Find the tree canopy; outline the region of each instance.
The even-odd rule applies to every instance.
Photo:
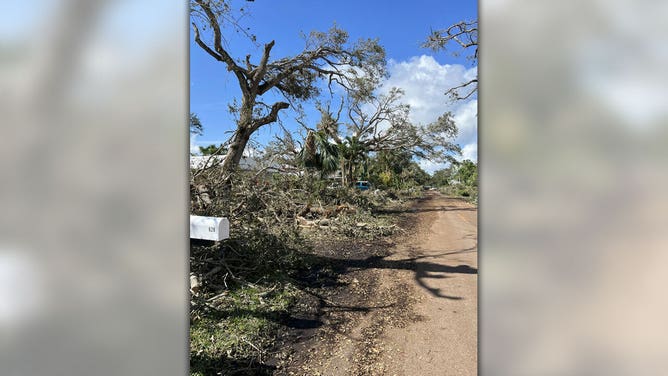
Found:
[[[203,131],[203,126],[200,120],[196,114],[191,112],[190,115],[189,119],[190,133],[193,134],[198,135],[202,135]]]
[[[460,147],[452,141],[457,135],[457,128],[450,113],[445,113],[433,122],[425,125],[413,123],[410,118],[410,106],[402,102],[403,91],[398,88],[392,88],[387,93],[377,94],[378,89],[361,79],[360,83],[371,90],[367,96],[351,96],[344,98],[335,114],[329,106],[320,106],[321,119],[318,125],[318,131],[324,133],[332,143],[338,145],[344,184],[353,182],[355,171],[361,167],[364,175],[366,171],[367,161],[371,154],[386,152],[402,153],[439,162],[454,161],[454,156],[460,154]]]
[[[361,78],[377,82],[385,73],[385,52],[375,39],[363,39],[350,44],[347,32],[335,26],[326,32],[314,31],[307,35],[303,51],[297,55],[275,59],[270,56],[276,41],[270,41],[264,45],[263,51],[259,59],[253,60],[249,54],[242,58],[234,58],[233,53],[225,47],[222,26],[237,21],[232,15],[232,9],[228,1],[200,0],[192,0],[191,5],[191,20],[196,44],[214,59],[224,65],[227,71],[235,76],[241,93],[236,130],[233,135],[222,168],[227,173],[234,171],[238,165],[244,150],[252,134],[263,126],[277,121],[280,111],[290,107],[290,102],[312,99],[320,93],[318,82],[325,79],[330,88],[334,85],[339,85],[348,90],[356,89],[354,96],[363,97],[368,94],[364,85],[358,85]],[[262,102],[262,96],[270,91],[278,92],[287,101]],[[203,37],[204,30],[210,34],[211,39],[207,41]]]

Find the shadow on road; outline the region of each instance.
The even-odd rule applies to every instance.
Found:
[[[344,274],[352,271],[364,269],[380,269],[409,270],[414,272],[414,278],[419,285],[433,295],[437,297],[460,301],[462,297],[448,295],[441,292],[441,289],[429,287],[425,282],[429,279],[443,279],[448,278],[453,274],[477,274],[478,270],[468,265],[445,265],[429,261],[428,259],[442,256],[475,252],[478,245],[472,247],[458,250],[436,253],[438,254],[423,255],[409,258],[396,260],[389,260],[382,256],[374,256],[362,259],[341,259],[325,257],[320,257],[319,261],[332,266],[336,269],[338,273]],[[413,253],[420,253],[420,250],[415,249]]]

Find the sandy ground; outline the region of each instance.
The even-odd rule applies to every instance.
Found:
[[[427,202],[420,208],[422,220],[430,224],[428,231],[424,229],[417,240],[412,245],[392,256],[407,256],[416,258],[416,268],[410,286],[418,298],[413,308],[420,320],[401,328],[388,328],[383,339],[386,351],[383,359],[389,366],[390,374],[403,375],[477,375],[477,212],[475,208],[459,200],[443,198],[436,198]]]
[[[329,342],[315,342],[309,351],[315,354],[302,364],[302,371],[289,374],[330,375],[401,375],[405,376],[456,375],[477,375],[477,208],[460,199],[450,198],[430,192],[427,199],[418,204],[413,210],[418,222],[409,233],[404,233],[388,256],[376,259],[364,268],[357,271],[358,289],[364,290],[368,311],[362,314],[348,316],[350,322],[339,327]]]

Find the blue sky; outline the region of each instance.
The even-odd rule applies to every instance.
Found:
[[[422,123],[433,121],[445,111],[452,111],[461,131],[457,140],[471,159],[475,159],[477,138],[477,100],[452,104],[444,94],[448,87],[476,74],[477,67],[463,57],[456,57],[448,52],[436,52],[420,47],[432,29],[439,29],[463,20],[477,19],[477,2],[451,1],[337,1],[327,2],[305,1],[279,1],[257,0],[253,2],[237,2],[247,8],[249,14],[241,23],[251,28],[260,44],[275,40],[276,44],[272,52],[273,59],[298,54],[304,45],[300,34],[315,30],[326,30],[334,24],[347,31],[352,41],[361,38],[379,38],[379,43],[385,47],[389,64],[390,77],[383,87],[400,86],[406,91],[405,101],[413,107],[413,120]],[[227,109],[227,104],[240,95],[236,80],[221,63],[215,61],[195,44],[191,35],[190,42],[190,95],[191,111],[197,113],[206,128],[204,134],[191,140],[192,145],[205,145],[226,140],[235,124]],[[227,47],[235,58],[249,54],[258,60],[262,47],[255,47],[228,29]],[[280,128],[273,126],[261,130],[254,140],[266,143]],[[296,127],[288,110],[280,116],[287,128]],[[438,167],[423,160],[422,167],[432,171]],[[308,120],[318,121],[314,113]]]

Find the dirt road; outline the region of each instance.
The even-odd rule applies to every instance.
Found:
[[[391,365],[388,370],[397,375],[477,375],[477,209],[459,200],[436,197],[419,207],[423,229],[418,238],[405,249],[398,252],[391,257],[409,256],[416,259],[413,279],[410,285],[418,298],[413,308],[421,320],[401,328],[388,328],[384,337],[386,352],[385,361]]]
[[[304,351],[312,354],[302,365],[301,371],[289,374],[330,375],[395,375],[399,376],[464,375],[477,375],[477,208],[460,199],[449,198],[431,192],[410,213],[417,222],[384,257],[371,257],[360,261],[348,261],[348,272],[343,277],[366,299],[344,319],[348,324],[337,326],[329,343],[317,341]],[[347,298],[340,303],[330,302],[332,307],[340,307]],[[331,314],[326,321],[331,322],[335,315]]]

